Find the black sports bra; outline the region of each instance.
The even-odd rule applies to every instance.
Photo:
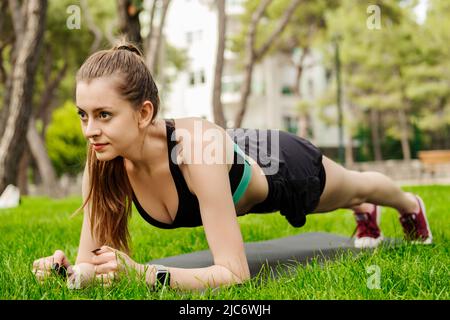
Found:
[[[178,165],[171,161],[172,150],[176,145],[176,141],[172,141],[171,137],[173,132],[175,129],[175,124],[173,119],[165,119],[168,149],[168,158],[170,170],[172,176],[175,184],[179,199],[178,209],[173,223],[169,224],[161,222],[151,217],[142,207],[138,201],[133,190],[133,201],[139,214],[149,223],[154,226],[165,229],[172,229],[182,227],[194,227],[201,226],[202,224],[199,205],[197,197],[191,193],[189,189]],[[234,157],[233,164],[229,172],[229,177],[232,195],[234,194],[243,177],[245,165],[249,165],[248,160],[244,158],[241,153],[234,151]]]

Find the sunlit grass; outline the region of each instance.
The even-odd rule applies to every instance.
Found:
[[[381,248],[354,255],[343,253],[334,260],[325,262],[313,261],[306,266],[299,266],[289,274],[281,274],[275,280],[263,274],[241,285],[195,292],[183,292],[170,289],[162,292],[150,292],[142,281],[121,279],[108,288],[97,285],[81,290],[68,290],[63,280],[54,276],[40,285],[31,273],[31,263],[37,258],[50,255],[57,249],[62,249],[73,263],[76,257],[82,218],[81,214],[70,219],[71,213],[80,205],[81,199],[76,197],[62,200],[24,197],[20,207],[0,210],[0,299],[227,299],[413,299],[450,299],[449,267],[450,263],[449,229],[450,215],[450,186],[421,186],[403,188],[421,195],[427,205],[427,211],[434,238],[434,244],[429,246],[402,245],[394,249]],[[170,230],[158,229],[149,225],[134,211],[130,226],[132,237],[132,258],[142,263],[159,258],[207,249],[208,245],[202,227]],[[282,215],[277,214],[252,214],[238,218],[245,242],[273,239],[306,232],[329,232],[349,237],[356,226],[351,211],[339,210],[330,214],[309,215],[305,226],[299,229],[291,227]],[[395,210],[384,208],[381,225],[385,237],[402,238],[402,230]],[[369,289],[370,266],[376,266],[380,272],[379,289]]]

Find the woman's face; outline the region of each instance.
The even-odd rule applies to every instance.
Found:
[[[112,77],[104,77],[91,80],[89,83],[82,81],[78,82],[76,88],[76,103],[83,133],[95,151],[98,160],[103,161],[111,160],[119,156],[124,156],[131,152],[139,137],[139,132],[136,115],[137,112],[133,109],[132,105],[121,97],[115,88],[115,79]],[[100,144],[100,146],[95,146],[95,144]]]

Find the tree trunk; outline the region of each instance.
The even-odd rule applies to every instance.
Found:
[[[349,168],[353,167],[354,163],[353,140],[353,119],[347,126],[347,143],[345,146],[345,165]],[[348,112],[349,112],[353,115],[354,115],[358,113],[358,108],[350,101],[345,101],[344,104],[348,106]]]
[[[353,147],[353,143],[352,134],[350,130],[348,130],[347,139],[347,143],[345,146],[345,165],[347,168],[351,168],[353,166],[354,162]]]
[[[45,136],[48,125],[50,122],[51,115],[54,107],[54,100],[55,92],[59,85],[63,79],[68,69],[68,64],[66,60],[63,66],[57,73],[54,78],[50,80],[48,76],[48,81],[37,109],[38,111],[37,113],[39,118],[43,121],[43,129],[41,133],[41,137],[45,140]]]
[[[94,40],[92,44],[90,49],[90,53],[92,53],[96,51],[100,48],[102,39],[103,39],[103,33],[100,28],[96,25],[92,16],[90,13],[89,4],[88,6],[87,0],[81,0],[80,2],[88,28],[94,36]]]
[[[159,73],[158,66],[158,62],[159,62],[158,58],[160,54],[161,48],[161,43],[163,40],[163,30],[168,9],[171,0],[163,0],[160,24],[158,26],[156,35],[154,35],[154,30],[151,31],[147,40],[147,48],[146,59],[147,65],[153,75],[157,78]],[[152,24],[150,27],[152,30],[154,27]],[[152,7],[152,14],[154,14],[153,11],[154,9]],[[153,5],[154,6],[156,5],[156,1]],[[150,38],[154,36],[154,39]]]
[[[249,59],[245,67],[244,81],[242,85],[240,94],[241,98],[240,102],[238,106],[238,113],[235,119],[234,123],[234,127],[237,128],[241,127],[244,116],[246,111],[248,100],[250,93],[254,63],[254,58],[250,54]]]
[[[400,128],[401,138],[401,142],[403,157],[403,159],[408,161],[411,160],[411,152],[409,143],[408,132],[409,131],[407,117],[404,109],[400,109],[399,111],[398,109],[398,116]]]
[[[370,109],[370,122],[372,142],[375,161],[382,161],[383,159],[382,157],[381,146],[379,128],[379,114],[378,110],[372,109]]]
[[[254,48],[257,27],[261,18],[268,6],[272,1],[270,0],[262,0],[252,17],[252,21],[250,25],[249,32],[246,43],[246,47],[247,57],[245,67],[244,83],[241,89],[241,100],[238,106],[238,112],[236,116],[234,126],[239,127],[241,126],[246,110],[251,86],[253,70],[255,62],[261,59],[267,52],[286,27],[295,10],[299,5],[302,0],[293,0],[285,11],[274,30],[263,45],[258,49]]]
[[[41,137],[36,129],[33,117],[29,122],[27,137],[28,145],[30,146],[30,150],[36,162],[39,171],[39,175],[41,176],[44,189],[46,194],[51,197],[59,197],[58,189],[59,191],[57,178],[52,164],[48,156],[44,141]]]
[[[302,97],[301,86],[301,79],[303,74],[304,68],[304,61],[309,51],[309,47],[305,47],[302,51],[302,55],[299,62],[296,66],[296,78],[294,88],[294,94],[298,99],[300,101]],[[297,135],[303,138],[308,138],[308,130],[310,125],[309,122],[309,115],[308,110],[303,110],[299,113],[298,128]]]
[[[409,101],[406,95],[406,89],[405,89],[403,73],[401,67],[402,66],[398,66],[397,70],[400,80],[400,89],[402,100],[402,105],[398,111],[398,117],[399,121],[402,151],[403,155],[403,159],[408,161],[411,160],[411,152],[409,142],[408,134],[409,130],[408,121],[405,110],[404,108],[409,106]]]
[[[12,83],[12,78],[11,76],[7,76],[5,86],[3,101],[3,106],[0,111],[0,137],[2,137],[5,130],[8,117],[10,108],[11,89]]]
[[[28,195],[28,169],[30,162],[30,152],[29,148],[28,143],[27,144],[21,158],[19,166],[18,183],[18,187],[21,192],[22,195]]]
[[[222,80],[224,61],[225,42],[226,32],[225,0],[217,0],[218,18],[218,44],[216,56],[215,75],[214,79],[213,94],[213,106],[214,122],[221,127],[226,128],[226,122],[223,110],[223,107],[221,99],[222,87]]]
[[[38,53],[41,46],[46,14],[47,4],[46,0],[41,1],[27,1],[27,9],[24,21],[26,25],[12,73],[11,92],[9,111],[4,132],[0,142],[0,191],[1,193],[8,184],[17,184],[17,177],[19,162],[23,152],[27,133],[29,118],[32,110],[31,105],[34,81],[38,59]]]
[[[140,33],[141,27],[140,28],[139,14],[141,11],[142,5],[142,1],[122,0],[117,0],[119,23],[119,29],[121,33],[127,35],[127,40],[132,42],[139,47],[140,50],[143,50],[142,38]],[[138,6],[134,3],[138,3]]]
[[[148,61],[150,53],[150,51],[152,47],[153,36],[154,26],[154,19],[156,11],[157,3],[160,0],[154,0],[151,7],[150,15],[149,28],[149,32],[145,40],[144,41],[144,50],[146,57],[146,62],[148,67],[150,68],[149,61]]]

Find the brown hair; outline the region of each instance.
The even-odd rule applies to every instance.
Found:
[[[132,189],[124,165],[123,158],[119,156],[109,161],[99,161],[96,156],[91,144],[88,144],[87,157],[87,165],[89,170],[90,186],[89,193],[82,206],[76,210],[75,214],[85,207],[87,203],[91,200],[90,210],[91,234],[97,242],[129,252],[129,244],[130,236],[128,230],[128,221],[131,216],[132,206]],[[122,40],[119,44],[108,50],[102,50],[90,55],[77,72],[76,83],[83,81],[89,82],[97,78],[111,76],[117,76],[117,91],[137,110],[146,99],[152,102],[154,109],[152,123],[159,111],[159,101],[158,90],[138,48],[131,43]]]

